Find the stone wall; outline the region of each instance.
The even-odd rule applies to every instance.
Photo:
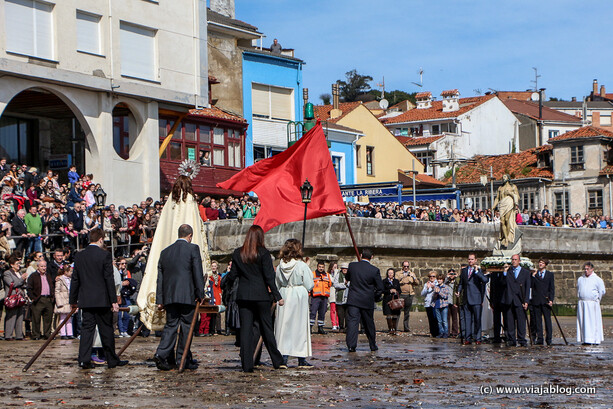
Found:
[[[452,267],[457,269],[465,262],[469,251],[475,251],[479,259],[491,255],[496,240],[497,232],[494,225],[433,222],[421,222],[359,218],[350,218],[351,224],[358,246],[372,247],[375,254],[373,263],[381,269],[382,275],[388,267],[400,268],[403,260],[409,260],[413,270],[424,282],[429,270],[445,272]],[[599,276],[605,281],[605,286],[611,291],[603,298],[603,306],[613,308],[613,232],[597,230],[541,227],[521,227],[517,228],[522,236],[524,250],[521,256],[530,258],[535,264],[541,256],[551,259],[549,269],[556,274],[556,303],[576,304],[576,280],[582,274],[584,261],[592,261]],[[355,254],[344,218],[335,216],[307,221],[305,254],[310,258],[310,264],[315,268],[315,260],[350,262],[355,260]],[[207,223],[207,231],[212,257],[223,263],[229,262],[233,249],[241,246],[246,232],[251,225],[250,221],[240,222],[225,220]],[[274,254],[278,251],[287,238],[302,238],[302,222],[280,225],[266,234],[266,244]]]

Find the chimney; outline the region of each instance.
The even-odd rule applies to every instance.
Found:
[[[598,83],[597,79],[594,79],[593,82],[593,88],[592,95],[597,95],[598,91]]]
[[[417,109],[424,109],[431,108],[432,104],[432,96],[431,92],[420,92],[415,95],[417,105]]]
[[[220,14],[233,19],[235,18],[235,4],[234,0],[210,0],[210,9]]]
[[[459,99],[460,93],[456,88],[452,90],[447,90],[442,92],[441,95],[443,99],[442,103],[443,107],[442,112],[453,112],[459,110]]]
[[[604,98],[606,97],[605,85],[601,85],[600,88],[600,96]]]
[[[572,97],[571,101],[574,102],[578,101],[577,100],[577,98],[576,97]]]
[[[339,103],[340,95],[339,86],[337,83],[333,83],[335,84],[332,84],[332,92],[333,108],[330,112],[330,118],[333,119],[338,117],[342,115],[342,112],[339,107]]]

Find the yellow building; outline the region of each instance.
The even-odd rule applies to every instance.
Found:
[[[404,146],[397,139],[377,118],[377,117],[359,101],[346,103],[335,103],[336,107],[332,105],[315,106],[315,114],[318,119],[361,131],[364,135],[356,143],[356,179],[358,184],[369,183],[395,182],[399,180],[399,169],[406,171],[415,170],[421,174],[424,170],[423,164]]]

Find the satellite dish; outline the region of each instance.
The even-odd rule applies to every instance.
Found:
[[[379,103],[380,108],[384,110],[388,108],[389,104],[389,102],[385,99],[381,99]]]
[[[539,99],[539,93],[537,92],[533,92],[531,95],[531,100],[537,102]]]

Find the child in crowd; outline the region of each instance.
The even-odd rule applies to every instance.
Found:
[[[73,269],[71,265],[66,265],[58,271],[58,277],[56,278],[55,293],[55,308],[54,312],[59,315],[60,322],[62,322],[68,315],[71,311],[71,307],[69,301],[70,286]],[[68,320],[68,322],[61,328],[60,333],[61,339],[74,339],[73,333],[72,320]]]
[[[438,338],[448,338],[449,333],[448,330],[448,312],[449,298],[451,294],[450,287],[444,283],[445,277],[444,273],[437,273],[437,284],[435,285],[434,292],[432,299],[432,305],[434,309],[436,318],[438,322],[439,332]]]

